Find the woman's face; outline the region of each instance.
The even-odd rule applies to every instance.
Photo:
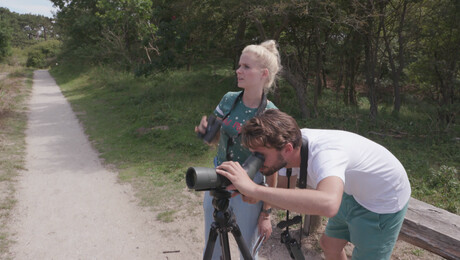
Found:
[[[241,55],[239,62],[239,66],[236,71],[238,83],[239,87],[244,89],[249,88],[259,87],[263,88],[263,86],[267,79],[268,72],[266,69],[262,69],[259,64],[254,54],[250,52],[246,52]]]

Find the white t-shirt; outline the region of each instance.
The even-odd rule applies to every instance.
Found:
[[[354,133],[338,130],[308,129],[302,129],[301,132],[304,139],[308,140],[308,170],[307,184],[315,189],[318,183],[325,178],[331,176],[336,176],[342,179],[344,183],[344,192],[354,197],[356,201],[364,207],[373,212],[381,214],[394,213],[402,209],[406,204],[410,198],[411,190],[409,181],[405,170],[399,160],[384,147],[372,141]],[[299,175],[299,168],[293,168],[292,175]],[[285,168],[279,171],[279,175],[285,175]]]

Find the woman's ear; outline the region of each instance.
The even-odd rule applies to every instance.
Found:
[[[268,79],[269,73],[269,72],[267,68],[263,68],[265,69],[262,69],[262,75],[263,77],[267,77]]]

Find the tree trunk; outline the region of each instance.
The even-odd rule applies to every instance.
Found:
[[[267,39],[267,36],[262,24],[258,19],[254,17],[253,19],[254,23],[254,24],[256,28],[259,33],[260,36],[263,41]]]
[[[318,113],[317,112],[318,100],[321,95],[322,89],[322,79],[321,75],[322,61],[322,57],[320,45],[320,31],[317,25],[314,29],[315,48],[316,50],[315,60],[316,64],[315,65],[315,83],[314,96],[314,100],[313,104],[315,116],[316,117]]]
[[[43,25],[43,30],[44,40],[47,41],[47,28],[44,26]]]
[[[343,82],[343,76],[344,72],[343,71],[343,67],[344,67],[342,63],[343,57],[341,57],[340,61],[340,65],[338,73],[337,81],[336,81],[335,86],[336,94],[335,92],[336,113],[338,116],[339,112],[338,106],[339,94],[340,88]]]
[[[370,119],[376,119],[378,113],[377,100],[377,95],[375,78],[377,61],[377,57],[379,45],[379,39],[380,31],[382,27],[382,20],[380,20],[377,32],[374,34],[374,13],[375,9],[372,3],[367,3],[367,8],[368,16],[366,25],[364,27],[364,32],[365,66],[366,84],[368,88],[368,96],[370,104]],[[380,1],[381,7],[385,5],[384,1]],[[378,16],[382,16],[381,12]]]
[[[317,25],[315,29],[314,28],[315,37],[316,57],[316,67],[315,71],[316,89],[316,93],[318,97],[321,96],[322,88],[322,76],[321,71],[323,66],[322,62],[323,64],[322,58],[323,58],[321,46],[320,31],[320,30]]]
[[[370,115],[371,119],[376,119],[378,113],[377,104],[376,92],[375,77],[375,62],[372,58],[372,51],[373,53],[372,47],[370,42],[370,39],[366,39],[365,44],[365,61],[366,73],[365,71],[366,77],[366,84],[368,88],[368,97],[370,104]]]
[[[295,89],[302,116],[303,119],[306,119],[310,117],[310,113],[306,104],[307,103],[306,90],[304,84],[302,84],[302,80],[300,80],[292,73],[288,70],[284,70],[282,74],[283,78]]]
[[[344,74],[345,78],[344,99],[344,103],[347,105],[357,105],[357,102],[355,86],[356,76],[361,60],[361,52],[362,44],[361,37],[357,31],[351,31],[346,43],[345,50],[345,63]]]
[[[394,88],[394,93],[395,97],[394,104],[394,111],[398,112],[399,113],[401,105],[401,95],[400,93],[401,91],[399,82],[405,65],[404,54],[405,54],[404,50],[404,45],[405,43],[403,33],[403,29],[405,22],[405,17],[407,10],[407,1],[404,1],[403,4],[403,10],[402,10],[398,33],[399,52],[398,54],[399,66],[396,74],[397,78],[396,79],[398,83]]]
[[[404,39],[402,34],[407,6],[407,1],[403,1],[403,6],[402,8],[398,31],[397,30],[398,36],[398,48],[399,46],[398,55],[399,68],[396,68],[395,60],[391,49],[390,41],[387,33],[385,24],[383,22],[383,36],[388,56],[389,62],[391,68],[393,85],[394,99],[393,113],[399,113],[401,105],[400,82],[401,75],[404,67]],[[380,18],[383,20],[383,16]]]
[[[242,18],[239,23],[236,35],[235,36],[235,40],[234,51],[235,55],[234,64],[234,69],[235,71],[238,67],[239,60],[240,54],[244,46],[245,33],[247,25],[247,20],[246,18]]]

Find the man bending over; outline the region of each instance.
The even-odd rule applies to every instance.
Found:
[[[286,189],[261,186],[252,181],[239,163],[230,161],[223,164],[217,168],[217,172],[230,180],[233,184],[226,188],[232,190],[236,189],[242,194],[254,200],[261,200],[276,207],[304,214],[325,216],[329,218],[325,232],[320,241],[326,259],[347,259],[344,248],[348,241],[354,245],[352,259],[389,259],[401,228],[407,208],[411,192],[410,184],[405,169],[396,157],[384,147],[359,135],[347,131],[299,128],[294,118],[278,110],[270,109],[246,122],[242,129],[242,143],[253,152],[259,152],[266,157],[260,172],[268,177],[282,168],[299,168],[303,159],[303,166],[307,182],[314,189]]]

